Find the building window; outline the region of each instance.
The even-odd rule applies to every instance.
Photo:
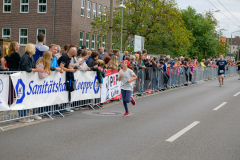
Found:
[[[92,43],[91,48],[94,49],[95,49],[95,36],[96,35],[92,34]]]
[[[102,46],[105,47],[105,37],[103,37],[102,40]]]
[[[102,7],[103,6],[99,5],[98,12],[98,17],[101,18]]]
[[[47,11],[47,0],[38,0],[38,13],[46,13]]]
[[[92,2],[88,1],[87,6],[87,18],[90,18],[91,16],[91,3]]]
[[[83,42],[84,34],[83,32],[80,32],[80,43],[79,47],[82,47],[83,46]]]
[[[85,8],[85,0],[81,0],[81,16],[84,16]]]
[[[93,19],[97,18],[96,17],[97,4],[95,3],[93,3]]]
[[[2,38],[5,38],[10,39],[11,35],[11,29],[9,28],[3,28],[2,31]]]
[[[29,11],[29,0],[20,0],[20,13],[28,13]]]
[[[46,44],[46,29],[37,29],[37,35],[41,34],[41,33],[45,35],[45,39],[44,44]],[[38,44],[38,39],[37,42]]]
[[[3,0],[3,12],[6,13],[11,13],[11,0]]]
[[[97,37],[97,49],[100,49],[100,44],[101,38],[99,34]]]
[[[86,33],[86,48],[89,49],[89,33]]]
[[[104,14],[105,19],[107,19],[106,12],[107,14],[107,7],[104,7],[103,16]]]
[[[28,29],[24,28],[20,28],[19,31],[19,44],[25,46],[27,45],[28,41]]]

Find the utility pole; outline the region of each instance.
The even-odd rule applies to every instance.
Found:
[[[239,44],[238,46],[238,50],[237,61],[239,61]]]
[[[230,54],[231,54],[232,42],[232,33],[234,33],[233,31],[231,34],[231,39],[230,50]]]
[[[112,36],[113,22],[113,0],[110,0],[110,12],[109,27],[109,32],[108,36],[109,34],[108,46],[108,50],[112,49]]]

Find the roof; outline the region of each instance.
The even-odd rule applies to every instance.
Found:
[[[232,38],[232,45],[240,45],[240,37],[238,36],[234,37],[236,38]],[[226,38],[226,42],[230,44],[231,44],[231,38]]]

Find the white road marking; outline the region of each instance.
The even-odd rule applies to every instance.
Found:
[[[216,111],[222,107],[226,104],[228,103],[226,102],[224,102],[217,107],[212,110],[215,110]]]
[[[174,135],[165,141],[172,142],[174,141],[181,136],[194,127],[198,124],[200,123],[200,121],[196,121],[194,122],[185,128]]]
[[[234,95],[232,96],[236,96],[235,97],[239,95],[240,93],[239,91],[238,93],[237,93]]]

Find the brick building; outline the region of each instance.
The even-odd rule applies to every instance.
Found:
[[[0,5],[0,37],[7,38],[11,39],[13,41],[17,41],[22,47],[28,43],[37,43],[36,36],[40,33],[44,33],[46,36],[46,45],[49,45],[53,43],[58,44],[62,47],[66,44],[74,44],[78,46],[85,45],[90,49],[98,49],[102,44],[98,43],[100,40],[104,45],[105,39],[97,35],[90,35],[91,27],[90,23],[94,20],[94,17],[99,16],[104,16],[106,11],[109,10],[110,4],[110,0],[1,0]],[[114,7],[115,5],[116,0],[114,0]]]

